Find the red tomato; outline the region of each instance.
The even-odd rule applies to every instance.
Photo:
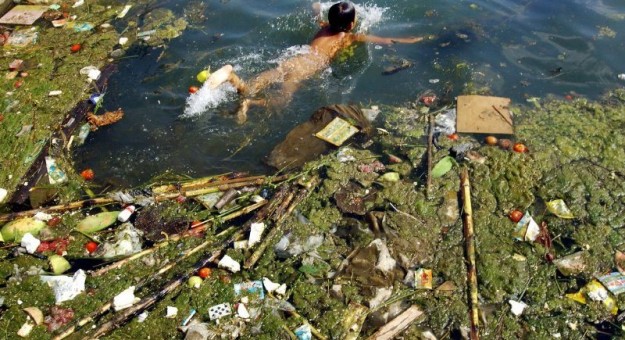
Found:
[[[211,276],[212,272],[212,270],[211,269],[207,267],[202,267],[198,272],[198,276],[199,276],[203,279],[205,279]]]
[[[515,143],[513,146],[513,151],[517,152],[518,153],[523,153],[528,152],[528,151],[527,147],[524,144],[520,143]]]
[[[524,214],[524,213],[519,210],[512,210],[509,214],[508,216],[511,221],[516,223],[520,221],[522,218]]]
[[[447,139],[448,138],[453,141],[457,141],[459,138],[458,134],[454,133],[453,133],[449,135],[447,135]]]
[[[197,92],[199,89],[199,87],[195,86],[191,86],[188,88],[188,92],[192,94]]]
[[[94,174],[93,170],[89,168],[83,170],[80,174],[83,179],[89,181],[93,180],[95,175]]]
[[[96,242],[92,241],[89,242],[85,244],[85,248],[87,251],[87,252],[91,254],[92,253],[96,251],[98,247],[98,245]]]
[[[81,50],[81,45],[79,44],[75,44],[71,45],[70,49],[72,53],[75,53]]]

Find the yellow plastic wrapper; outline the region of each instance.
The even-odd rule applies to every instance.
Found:
[[[574,216],[567,206],[565,202],[561,199],[558,199],[547,202],[546,205],[548,210],[555,215],[561,218],[567,219],[571,219],[575,217]]]
[[[587,304],[587,297],[595,301],[601,301],[608,310],[615,316],[618,312],[618,307],[616,306],[616,302],[612,296],[610,296],[608,292],[604,286],[597,280],[593,280],[590,282],[576,293],[566,294],[566,297],[572,300],[583,304]]]

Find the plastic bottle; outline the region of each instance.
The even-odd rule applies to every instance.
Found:
[[[89,123],[85,123],[80,127],[79,132],[77,138],[77,140],[79,144],[83,144],[88,136],[90,132],[90,125]]]
[[[134,205],[130,205],[120,212],[117,218],[119,222],[126,222],[135,211],[136,209]]]

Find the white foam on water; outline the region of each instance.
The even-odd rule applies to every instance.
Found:
[[[214,89],[208,87],[206,82],[197,92],[192,94],[187,98],[184,112],[179,118],[190,118],[199,116],[205,113],[209,110],[217,107],[217,106],[230,100],[233,95],[236,94],[236,89],[229,83],[222,84]]]
[[[268,60],[268,63],[278,64],[281,62],[290,58],[298,55],[309,54],[311,51],[310,45],[297,45],[289,47],[283,51],[279,57],[274,59]]]

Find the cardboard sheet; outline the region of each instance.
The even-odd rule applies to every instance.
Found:
[[[352,136],[359,131],[358,129],[346,121],[336,116],[327,126],[320,131],[315,134],[315,136],[336,146],[340,146],[348,139]]]
[[[32,25],[35,21],[41,17],[44,12],[48,10],[49,6],[37,5],[16,5],[0,19],[0,24]]]
[[[457,100],[457,122],[456,131],[462,133],[479,133],[502,134],[514,134],[512,118],[509,109],[510,99],[499,97],[472,95],[465,96],[459,96]]]

